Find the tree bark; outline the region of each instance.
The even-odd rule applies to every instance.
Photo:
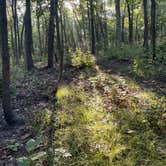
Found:
[[[60,58],[60,62],[59,75],[58,82],[60,82],[62,78],[63,74],[64,62],[64,49],[63,44],[64,40],[63,37],[64,39],[63,28],[64,28],[63,25],[62,11],[60,11],[60,17],[59,19],[58,12],[58,2],[60,1],[56,0],[56,5],[55,9],[56,7],[55,14],[56,20],[56,24],[57,40],[57,45],[58,51]],[[60,25],[61,27],[61,35],[60,32]]]
[[[152,50],[152,56],[154,57],[152,57],[154,61],[156,58],[156,0],[151,0],[151,36]]]
[[[50,3],[50,17],[49,24],[48,39],[48,68],[52,68],[54,63],[53,59],[54,49],[54,41],[55,25],[55,9],[56,11],[55,6],[56,0],[51,0]]]
[[[12,0],[12,5],[11,3],[12,10],[13,24],[14,34],[13,32],[14,38],[14,50],[15,62],[17,66],[19,63],[18,47],[18,40],[17,31],[18,33],[17,26],[17,21],[18,23],[17,18],[17,1],[16,0]]]
[[[127,5],[128,15],[129,29],[129,43],[132,44],[133,42],[133,0],[131,2],[128,0],[126,0]]]
[[[143,4],[144,14],[144,38],[143,47],[147,49],[148,49],[148,36],[149,32],[148,23],[148,17],[147,4],[147,0],[143,0]]]
[[[91,53],[94,54],[95,54],[95,30],[94,27],[95,29],[94,24],[94,7],[93,0],[90,0],[90,22],[91,36]]]
[[[25,24],[25,20],[24,22],[25,18],[25,14],[23,17],[23,22],[20,36],[20,45],[21,55],[22,53],[24,57],[25,56],[24,53],[25,53],[23,48],[24,42],[23,44],[24,38]]]
[[[117,47],[120,48],[121,48],[122,36],[122,31],[121,24],[122,26],[121,21],[121,17],[120,4],[120,0],[115,0],[115,4],[116,16],[116,31],[117,43]]]
[[[41,17],[37,16],[37,27],[38,31],[39,43],[39,50],[40,56],[41,58],[43,54],[42,47],[41,33],[40,26],[40,18]]]
[[[125,42],[125,17],[126,7],[126,3],[123,10],[122,19],[122,34],[121,32],[122,36],[121,38],[123,43]]]
[[[3,77],[2,84],[2,105],[4,112],[4,116],[6,121],[10,126],[13,122],[13,120],[14,116],[13,113],[11,109],[10,96],[10,60],[8,48],[8,36],[7,23],[6,6],[6,0],[0,0],[0,39],[1,43],[0,47],[0,51],[2,58],[2,79]]]
[[[38,43],[39,52],[40,56],[39,54],[40,60],[43,54],[42,44],[41,33],[41,29],[40,22],[41,12],[42,10],[40,1],[37,1],[37,11],[36,9],[37,23],[38,35],[38,39],[39,45]],[[38,8],[39,6],[39,10]]]
[[[34,66],[33,64],[32,53],[32,47],[33,49],[32,42],[33,42],[32,39],[32,28],[31,17],[30,0],[26,0],[26,7],[25,22],[25,55],[26,63],[26,67],[28,71],[32,70]]]

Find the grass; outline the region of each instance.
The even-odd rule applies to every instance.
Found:
[[[165,156],[166,158],[163,135],[164,137],[165,119],[165,110],[166,112],[165,98],[149,91],[141,90],[141,87],[130,81],[128,85],[129,80],[116,76],[113,78],[100,71],[96,76],[87,78],[80,77],[77,81],[77,83],[72,83],[61,88],[58,90],[57,97],[58,106],[56,114],[55,149],[63,149],[64,153],[69,154],[65,158],[63,153],[56,152],[56,165],[74,165],[81,166],[85,165],[90,166],[124,165],[128,166],[141,165],[162,166],[166,164]]]

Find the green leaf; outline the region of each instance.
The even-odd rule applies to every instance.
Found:
[[[30,166],[30,159],[29,159],[26,157],[21,157],[17,159],[17,162],[18,166]]]
[[[8,145],[8,148],[11,150],[16,152],[18,149],[18,147],[21,145],[18,143],[13,143],[15,144]]]
[[[29,153],[30,152],[36,149],[40,143],[41,142],[40,138],[35,139],[37,140],[33,139],[30,139],[26,144],[26,149]]]
[[[33,161],[40,160],[42,158],[43,159],[46,155],[47,153],[43,151],[40,152],[35,154],[34,153],[31,157],[32,162]]]

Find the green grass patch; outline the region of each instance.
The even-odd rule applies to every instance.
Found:
[[[55,147],[57,150],[55,159],[56,165],[62,165],[93,166],[127,165],[125,166],[142,165],[150,165],[154,166],[159,165],[165,165],[166,160],[165,159],[166,156],[163,135],[164,137],[165,119],[165,110],[166,112],[165,98],[147,91],[141,91],[141,87],[133,82],[128,83],[129,81],[117,76],[111,77],[105,73],[99,72],[96,76],[92,77],[87,80],[81,78],[77,81],[82,83],[63,86],[57,93],[57,109],[56,116]],[[138,90],[136,92],[132,92],[133,88]],[[58,148],[63,151],[59,153]]]

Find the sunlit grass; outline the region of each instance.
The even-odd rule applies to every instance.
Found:
[[[60,100],[64,97],[70,96],[69,95],[70,93],[68,88],[65,86],[60,88],[59,88],[58,92],[56,94],[57,99]]]
[[[67,95],[60,95],[56,119],[57,130],[55,132],[56,144],[56,148],[60,148],[63,147],[71,156],[67,158],[58,157],[57,164],[62,165],[93,165],[102,165],[104,166],[115,165],[152,165],[156,164],[161,165],[165,162],[157,150],[158,146],[164,151],[164,147],[162,144],[156,131],[156,127],[164,127],[163,120],[153,123],[156,115],[158,120],[160,119],[160,115],[157,105],[160,101],[160,108],[164,109],[164,99],[158,101],[158,99],[155,94],[151,92],[141,91],[139,86],[135,83],[118,76],[117,75],[110,77],[105,73],[100,72],[95,76],[88,78],[89,85],[85,81],[86,86],[72,84],[62,88],[60,88],[58,94],[63,94],[62,91],[67,92]],[[152,114],[154,106],[158,111],[156,114]],[[143,106],[139,99],[143,99],[145,102]],[[104,102],[108,103],[106,107],[104,107]],[[141,110],[145,110],[149,110],[146,113]],[[134,88],[136,93],[133,92]],[[69,88],[69,91],[65,90]],[[129,91],[129,94],[125,91]],[[63,98],[60,96],[66,96]],[[106,89],[102,87],[107,87]]]

